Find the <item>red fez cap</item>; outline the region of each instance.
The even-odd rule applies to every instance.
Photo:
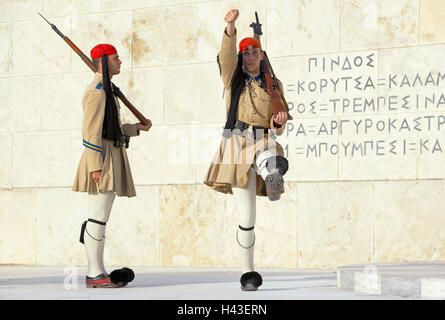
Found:
[[[91,51],[91,57],[92,59],[96,59],[102,57],[102,54],[105,54],[107,56],[115,54],[117,54],[117,51],[115,47],[109,44],[97,44]]]
[[[251,37],[247,37],[242,40],[241,41],[239,44],[239,51],[242,52],[248,50],[248,49],[261,48],[261,45],[259,41],[255,38]]]

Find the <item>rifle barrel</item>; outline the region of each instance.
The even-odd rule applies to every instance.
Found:
[[[266,51],[263,50],[264,55],[264,59],[266,70],[267,68],[270,73],[271,77],[272,78],[274,87],[277,89],[285,108],[287,109],[288,115],[288,119],[293,121],[293,117],[290,115],[289,111],[289,107],[279,84],[279,81],[274,72],[271,64],[267,55]],[[255,13],[256,23],[252,23],[250,26],[254,29],[254,37],[259,40],[260,40],[260,35],[262,35],[261,26],[259,19],[258,14],[255,10]]]

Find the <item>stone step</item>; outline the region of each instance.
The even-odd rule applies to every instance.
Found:
[[[445,299],[445,262],[441,261],[435,262],[428,262],[421,261],[417,262],[381,263],[369,264],[361,264],[344,266],[337,268],[337,286],[340,288],[353,291],[358,293],[375,294],[387,296],[394,296],[420,298],[435,299]]]

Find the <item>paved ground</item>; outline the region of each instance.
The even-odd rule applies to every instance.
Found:
[[[270,269],[262,269],[256,270],[263,275],[263,286],[256,292],[241,292],[239,283],[240,271],[232,269],[202,268],[160,268],[138,267],[133,268],[136,275],[135,280],[126,287],[115,289],[86,289],[84,282],[86,267],[37,267],[0,265],[0,300],[30,300],[41,299],[45,300],[92,299],[111,300],[109,299],[132,300],[243,300],[247,299],[262,300],[409,300],[416,299],[393,296],[385,296],[357,293],[337,287],[337,278],[335,270]]]

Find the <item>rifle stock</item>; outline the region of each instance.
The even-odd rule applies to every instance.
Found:
[[[289,111],[289,107],[285,98],[277,77],[276,76],[271,65],[268,57],[266,52],[264,50],[264,61],[266,65],[270,71],[272,78],[274,88],[276,88],[284,105],[288,112],[288,118],[289,120],[293,120],[293,118],[290,114]]]

